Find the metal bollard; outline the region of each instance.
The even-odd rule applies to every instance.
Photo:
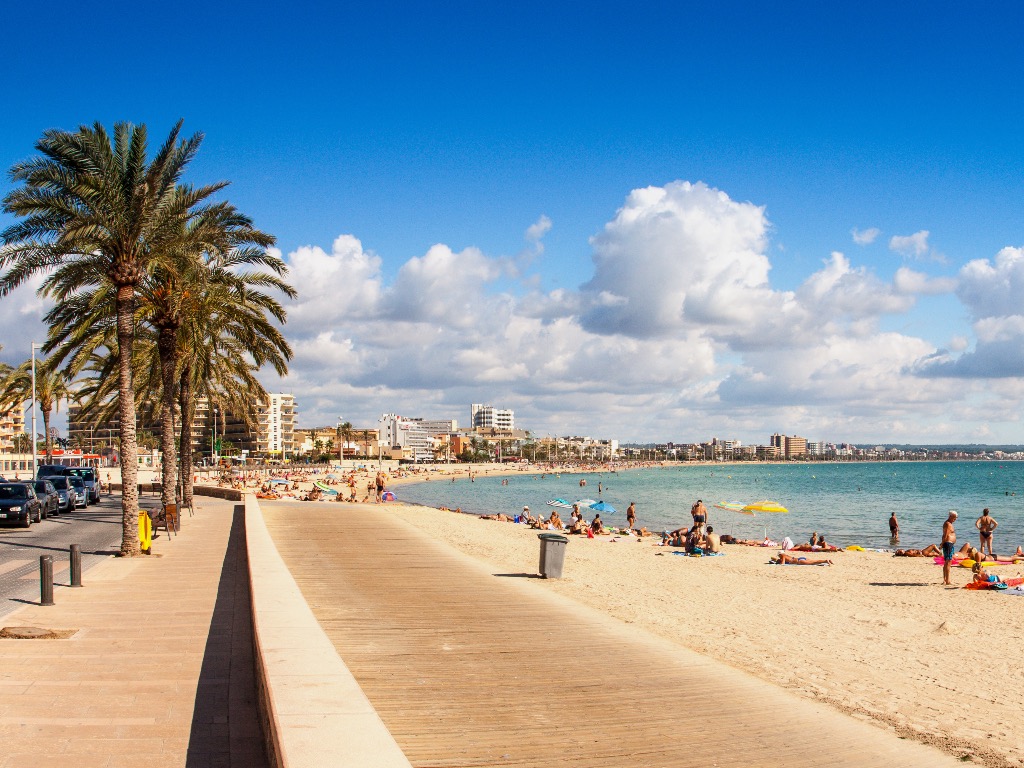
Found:
[[[70,547],[70,587],[82,587],[81,566],[81,549],[79,544],[72,544]]]
[[[53,594],[53,560],[51,555],[42,555],[40,558],[40,583],[41,595],[40,606],[50,606],[54,605]]]

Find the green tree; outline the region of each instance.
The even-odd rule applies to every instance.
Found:
[[[71,394],[66,377],[61,371],[57,370],[47,361],[35,361],[35,398],[43,419],[46,463],[53,463],[53,439],[49,429],[51,414],[59,410],[60,401],[68,398]],[[5,411],[22,406],[33,399],[32,359],[11,370],[0,383],[0,411]]]
[[[352,424],[346,420],[345,422],[341,423],[338,429],[339,443],[339,461],[344,459],[344,448],[350,441],[354,432]]]
[[[138,508],[136,415],[132,365],[136,324],[135,310],[141,281],[160,255],[175,251],[188,222],[201,211],[201,205],[225,184],[179,188],[179,180],[203,141],[200,134],[179,141],[180,121],[151,160],[147,158],[147,127],[117,122],[112,137],[100,123],[73,131],[47,130],[36,144],[39,155],[14,165],[9,176],[17,186],[4,197],[3,211],[21,219],[2,232],[0,296],[5,295],[39,273],[50,273],[41,290],[60,304],[83,289],[104,286],[114,293],[118,365],[118,406],[122,484],[122,556],[140,555],[137,527]]]

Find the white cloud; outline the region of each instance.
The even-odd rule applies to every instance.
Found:
[[[542,214],[535,223],[530,226],[526,231],[525,235],[525,239],[533,243],[538,243],[552,227],[552,220],[547,216]]]
[[[980,433],[991,413],[1010,425],[1023,396],[998,377],[1024,376],[1024,314],[1016,308],[1024,291],[1024,249],[1005,248],[993,259],[970,262],[954,277],[935,277],[902,266],[889,281],[837,250],[792,290],[780,290],[771,283],[772,233],[764,208],[699,183],[676,182],[632,191],[617,212],[591,240],[593,273],[579,282],[542,291],[524,256],[495,257],[476,247],[456,251],[442,242],[388,270],[350,234],[337,238],[329,251],[309,245],[287,255],[301,298],[291,306],[287,331],[297,353],[286,383],[299,397],[303,425],[336,422],[339,414],[356,424],[371,424],[382,411],[465,420],[468,403],[484,400],[516,409],[518,423],[542,434],[586,433],[623,439],[694,439],[722,434],[761,441],[773,429],[795,430],[817,439],[877,440],[887,436],[918,442]],[[892,327],[921,325],[917,297],[953,293],[963,302],[973,326],[952,334],[946,350]],[[893,242],[910,255],[929,252],[927,231]],[[524,233],[536,254],[552,223],[542,215]]]
[[[951,293],[957,289],[958,281],[953,278],[933,278],[923,273],[918,272],[905,267],[900,267],[894,275],[894,286],[897,292],[909,295],[938,295]]]
[[[895,252],[905,256],[923,257],[929,250],[928,240],[929,234],[929,230],[922,230],[908,236],[894,236],[890,238],[889,245],[890,249]]]
[[[855,227],[851,231],[853,241],[858,245],[867,245],[873,243],[881,233],[879,229],[874,227],[863,230],[860,230]]]

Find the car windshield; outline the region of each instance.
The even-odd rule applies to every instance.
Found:
[[[84,482],[81,478],[76,476],[68,478],[71,484],[77,489],[85,487]]]
[[[0,499],[28,499],[28,491],[26,487],[22,485],[0,485]]]
[[[95,481],[96,477],[94,469],[89,468],[77,468],[72,470],[72,474],[80,477],[87,481]]]
[[[45,482],[35,482],[34,485],[35,490],[39,493],[46,493],[47,491]]]

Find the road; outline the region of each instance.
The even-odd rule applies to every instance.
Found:
[[[70,581],[69,562],[69,549],[71,544],[80,544],[82,553],[83,582],[87,584],[87,572],[90,567],[119,551],[121,540],[121,498],[119,494],[102,495],[100,504],[34,523],[29,529],[0,526],[0,617],[5,616],[26,603],[38,603],[40,598],[39,557],[43,554],[53,556],[54,584],[68,586]],[[159,506],[159,498],[148,496],[140,500],[142,508],[147,509]],[[60,600],[58,589],[54,599]]]

